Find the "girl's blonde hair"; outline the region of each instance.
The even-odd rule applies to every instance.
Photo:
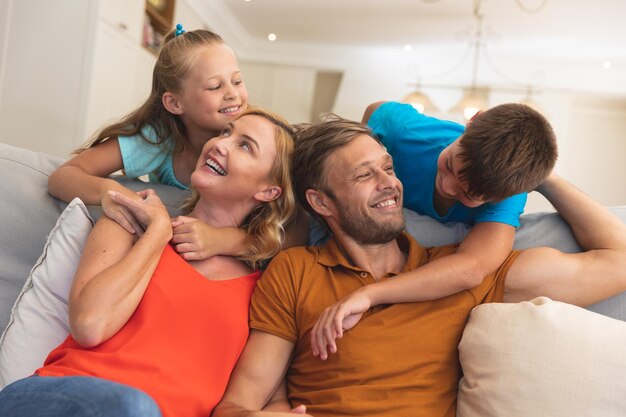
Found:
[[[167,35],[154,67],[151,92],[144,104],[117,122],[98,131],[91,140],[87,143],[86,147],[92,147],[111,137],[140,135],[147,142],[153,144],[145,138],[141,131],[144,126],[149,125],[153,127],[157,136],[157,144],[166,152],[176,152],[181,151],[187,136],[185,128],[180,118],[166,110],[162,102],[162,95],[166,92],[179,93],[182,88],[182,83],[193,62],[199,48],[207,45],[224,44],[223,40],[219,35],[207,30],[194,30],[176,37],[174,30]]]
[[[248,234],[247,245],[249,254],[239,258],[256,268],[261,262],[274,256],[280,250],[285,234],[284,227],[292,218],[295,212],[296,204],[292,183],[291,173],[292,157],[294,146],[294,133],[287,121],[277,114],[255,107],[250,107],[237,118],[252,115],[263,117],[275,125],[275,136],[276,156],[270,172],[270,177],[276,185],[281,186],[282,192],[277,199],[260,205],[251,212],[241,226]],[[194,189],[191,196],[182,206],[183,212],[187,214],[191,212],[199,200],[199,193]]]

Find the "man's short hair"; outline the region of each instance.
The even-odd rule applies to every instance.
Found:
[[[359,135],[368,135],[379,143],[379,139],[373,134],[370,128],[361,123],[344,119],[334,114],[328,114],[323,121],[317,124],[302,124],[294,126],[296,138],[292,166],[292,173],[295,195],[299,202],[310,214],[319,219],[319,216],[310,206],[306,198],[306,189],[313,189],[322,191],[334,198],[334,193],[328,188],[327,177],[326,160],[333,152],[349,143]]]
[[[464,166],[459,172],[459,179],[468,183],[468,194],[489,201],[499,201],[516,194],[533,190],[551,173],[557,158],[557,147],[555,134],[548,120],[537,111],[526,105],[514,103],[500,105],[479,114],[468,125],[460,140],[460,149],[459,156],[464,162]]]

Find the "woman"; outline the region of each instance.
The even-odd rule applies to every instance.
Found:
[[[85,415],[87,409],[117,416],[208,416],[223,394],[230,374],[247,339],[249,301],[260,272],[254,269],[258,262],[275,254],[280,247],[284,225],[292,215],[295,205],[289,173],[293,139],[287,123],[277,116],[259,109],[250,109],[226,126],[221,135],[206,142],[191,178],[195,193],[189,205],[190,216],[216,227],[241,227],[247,229],[252,253],[244,260],[223,256],[188,262],[182,259],[169,243],[172,236],[171,220],[164,206],[152,190],[141,191],[139,202],[120,193],[111,192],[112,199],[128,208],[146,229],[140,236],[129,233],[114,221],[104,216],[97,223],[88,239],[70,291],[69,306],[71,334],[60,346],[53,350],[35,376],[18,381],[0,391],[0,415],[57,416]]]

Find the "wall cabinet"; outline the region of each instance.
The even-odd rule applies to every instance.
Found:
[[[3,23],[0,47],[0,137],[3,142],[64,157],[82,144],[104,123],[117,119],[132,110],[148,96],[155,56],[141,46],[145,0],[56,0],[52,3],[35,0],[0,0]]]

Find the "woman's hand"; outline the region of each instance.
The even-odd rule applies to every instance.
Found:
[[[245,244],[246,238],[246,234],[243,230],[232,227],[217,228],[195,218],[183,216],[178,216],[172,221],[173,233],[173,237],[172,242],[177,252],[186,260],[202,260],[217,255],[226,255],[237,256],[246,254],[246,249]]]
[[[136,233],[142,234],[144,230],[148,230],[151,225],[158,225],[162,228],[169,229],[169,233],[170,239],[172,234],[169,215],[164,205],[153,189],[142,190],[136,193],[139,199],[131,198],[123,194],[113,191],[108,191],[111,200],[127,210],[137,223]]]
[[[115,201],[112,197],[112,193],[121,195],[125,195],[118,192],[109,190],[101,199],[101,205],[105,215],[115,221],[128,232],[132,234],[136,234],[139,236],[144,230],[132,213],[126,206]],[[141,197],[134,193],[132,193],[132,197],[128,197],[141,201]]]
[[[356,325],[361,318],[364,312],[368,310],[372,305],[372,301],[366,290],[366,286],[345,297],[341,300],[327,308],[318,319],[311,332],[311,347],[314,356],[318,356],[323,360],[327,359],[328,355],[327,350],[333,353],[337,353],[337,348],[335,340],[343,336],[343,332],[352,328]]]

